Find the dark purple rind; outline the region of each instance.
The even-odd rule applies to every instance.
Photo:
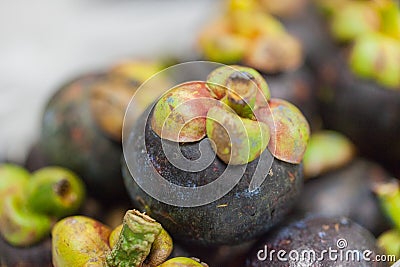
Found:
[[[136,183],[125,166],[123,170],[126,186],[135,205],[141,210],[145,211],[152,217],[161,223],[166,230],[172,235],[174,239],[195,243],[199,245],[236,244],[252,239],[264,233],[281,220],[290,209],[298,197],[302,187],[302,165],[289,164],[275,159],[272,168],[272,178],[269,174],[260,188],[252,192],[248,190],[249,184],[258,161],[256,160],[247,165],[246,171],[239,183],[226,195],[217,201],[203,206],[187,208],[173,206],[162,203],[146,194]],[[143,178],[148,177],[156,169],[166,180],[182,186],[198,186],[207,184],[215,179],[222,173],[226,166],[223,162],[216,157],[209,167],[200,172],[194,173],[183,172],[170,164],[162,151],[161,140],[151,129],[144,115],[138,121],[129,137],[132,142],[132,150],[128,153],[138,153],[134,156],[142,161],[131,167],[138,169]],[[199,157],[198,143],[181,144],[181,150],[186,157],[193,159]],[[146,138],[146,150],[143,146],[143,138]],[[229,204],[225,207],[216,207],[222,204]],[[146,124],[146,137],[143,131]]]
[[[349,69],[346,58],[346,52],[344,51],[333,55],[321,63],[318,74],[320,86],[318,94],[320,110],[324,125],[326,128],[335,130],[343,133],[349,137],[355,144],[363,155],[376,160],[384,164],[385,166],[394,168],[399,166],[400,158],[400,91],[391,90],[382,86],[371,80],[363,79],[356,77]]]
[[[287,261],[285,262],[279,261],[276,255],[270,260],[269,256],[264,262],[258,259],[257,254],[260,250],[264,250],[266,245],[269,251],[274,250],[277,252],[282,249],[288,253],[292,250],[314,250],[319,256],[322,251],[331,249],[340,251],[337,245],[337,239],[346,239],[347,245],[343,251],[356,250],[360,251],[369,250],[373,252],[370,258],[381,253],[376,246],[376,240],[369,231],[350,220],[344,217],[330,217],[312,216],[274,230],[260,240],[248,256],[245,267],[263,267],[272,266],[281,267],[285,266],[298,267],[302,266],[319,267],[367,267],[388,266],[388,264],[381,262],[373,262],[344,260],[340,261],[339,255],[337,260],[330,259],[329,256],[324,257],[324,260],[311,262],[306,260],[302,261]]]
[[[108,201],[122,201],[126,195],[122,179],[120,159],[122,154],[122,145],[108,138],[99,128],[96,124],[90,106],[90,91],[93,85],[107,79],[107,75],[97,74],[95,75],[87,75],[76,79],[62,87],[50,100],[45,109],[42,122],[42,129],[40,141],[40,148],[47,159],[49,164],[62,166],[70,169],[77,173],[84,181],[90,194],[101,200]]]

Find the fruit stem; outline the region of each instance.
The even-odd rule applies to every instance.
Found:
[[[117,242],[111,251],[106,257],[106,262],[108,267],[126,266],[139,267],[142,265],[149,254],[153,243],[162,230],[162,226],[157,222],[148,216],[135,210],[129,210],[124,217],[121,233]]]
[[[255,105],[258,88],[254,81],[256,79],[250,73],[237,71],[234,72],[228,77],[226,86],[227,88],[227,92],[226,99],[229,106],[241,117],[246,118],[254,119],[253,109]]]

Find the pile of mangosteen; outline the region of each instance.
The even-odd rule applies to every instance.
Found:
[[[389,266],[400,259],[400,105],[400,6],[393,0],[228,0],[220,13],[199,31],[197,50],[192,53],[203,62],[171,66],[170,62],[133,60],[120,63],[104,71],[84,74],[69,81],[60,87],[44,108],[40,137],[22,166],[5,162],[0,164],[0,266],[37,266],[72,267],[95,266],[169,267],[334,266]],[[167,73],[202,79],[176,79]],[[204,60],[216,62],[208,64]]]

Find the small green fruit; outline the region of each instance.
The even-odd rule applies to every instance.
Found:
[[[106,226],[95,220],[82,216],[72,216],[64,219],[58,222],[54,227],[52,231],[52,249],[53,265],[56,267],[70,267],[93,266],[104,266],[106,253],[110,250],[108,243],[111,230]]]
[[[351,141],[341,134],[333,131],[323,131],[312,134],[308,143],[306,151],[304,155],[303,163],[304,169],[304,173],[306,177],[314,177],[326,172],[342,167],[353,159],[355,154],[355,148]]]
[[[84,186],[80,179],[72,172],[66,169],[59,167],[47,167],[34,172],[27,187],[27,205],[30,210],[38,213],[50,215],[59,218],[70,215],[78,210],[83,201],[85,193]]]

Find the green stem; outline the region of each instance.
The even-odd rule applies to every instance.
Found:
[[[228,77],[226,85],[227,90],[227,94],[226,99],[229,106],[240,116],[244,118],[254,118],[253,110],[255,105],[258,88],[254,81],[255,78],[250,73],[237,71],[233,73]]]
[[[150,217],[135,210],[132,210],[127,212],[124,218],[123,227],[119,239],[113,249],[106,257],[106,262],[108,267],[140,267],[143,263],[149,254],[153,243],[162,230],[162,226]]]

